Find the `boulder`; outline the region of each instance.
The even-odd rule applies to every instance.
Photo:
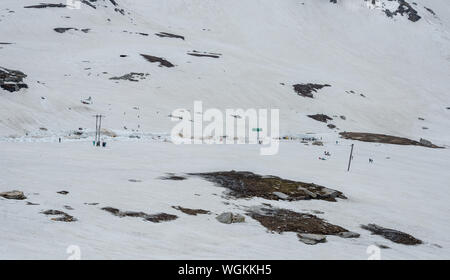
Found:
[[[245,222],[245,217],[242,215],[238,214],[234,214],[230,212],[225,212],[216,217],[216,218],[219,222],[227,224],[236,223],[240,223]]]
[[[281,192],[273,192],[274,195],[283,200],[285,200],[289,199],[289,196]]]
[[[431,141],[421,138],[419,142],[424,146],[428,147],[432,147],[433,145]]]
[[[344,238],[359,238],[360,236],[360,234],[355,232],[348,231],[346,232],[342,232],[337,234],[337,236]]]
[[[297,234],[300,241],[308,245],[314,245],[320,243],[324,243],[327,241],[325,235],[317,234],[316,234],[301,233]]]
[[[23,192],[15,190],[11,191],[5,192],[0,193],[0,197],[6,198],[6,199],[23,200],[27,198],[24,194]]]

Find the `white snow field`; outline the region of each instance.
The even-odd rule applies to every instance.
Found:
[[[14,200],[0,197],[0,259],[68,259],[71,245],[79,247],[83,259],[368,259],[371,245],[390,247],[379,252],[382,259],[450,259],[450,2],[446,0],[407,0],[409,12],[389,14],[401,8],[404,1],[326,0],[169,0],[86,0],[77,10],[64,7],[24,8],[43,2],[35,0],[2,0],[0,4],[0,173],[0,192],[23,190],[27,200]],[[277,155],[261,156],[259,145],[174,145],[168,136],[175,124],[169,116],[177,107],[191,110],[195,101],[202,101],[204,109],[280,109],[280,135],[289,136],[311,134],[323,138],[324,146],[305,145],[298,140],[282,140]],[[277,201],[259,198],[233,199],[224,195],[225,189],[187,173],[231,170],[244,171],[322,185],[343,192],[349,199],[330,202],[321,200]],[[214,218],[223,212],[246,213],[247,207],[260,206],[264,203],[298,212],[309,213],[362,235],[351,240],[327,235],[328,242],[311,246],[301,243],[294,232],[271,233],[257,221],[246,215],[246,223],[222,224]],[[361,142],[341,139],[338,133],[344,131],[388,134],[415,140],[426,139],[444,149]],[[402,231],[422,240],[424,244],[412,246],[397,244],[361,228],[371,223]],[[176,220],[154,223],[133,217],[120,218],[103,211],[103,207],[154,214],[162,212],[179,216]],[[106,116],[103,126],[109,133],[107,148],[92,147],[96,113]],[[9,91],[10,82],[3,84],[2,69],[22,71],[27,88]],[[301,96],[294,91],[293,84],[330,84],[314,93],[314,98]],[[58,222],[39,212],[50,209],[61,210],[76,218],[75,222]],[[141,54],[163,57],[175,67],[161,67],[144,59]],[[212,214],[191,216],[176,210],[172,206],[209,210]],[[336,130],[307,116],[313,114],[327,114]],[[109,79],[136,72],[144,75],[137,81]],[[187,176],[187,181],[160,180],[167,173]],[[356,145],[351,171],[346,172],[351,144]],[[185,39],[155,36],[159,31],[179,35]],[[218,58],[190,56],[204,53],[217,54]],[[325,150],[332,154],[326,160],[319,160]],[[62,1],[49,0],[44,3],[58,4]],[[54,28],[74,28],[57,32]],[[67,195],[57,194],[65,189]]]
[[[1,238],[0,258],[46,258],[64,259],[70,256],[65,251],[71,245],[79,246],[82,259],[189,259],[193,258],[234,259],[368,259],[367,248],[371,245],[385,245],[391,248],[381,250],[381,259],[448,259],[450,255],[449,219],[450,207],[449,173],[450,153],[446,150],[357,143],[351,172],[347,173],[348,142],[326,145],[332,156],[327,162],[316,159],[323,154],[323,148],[283,142],[278,155],[261,157],[256,145],[175,145],[168,143],[136,143],[119,141],[111,143],[109,148],[99,149],[85,142],[57,143],[2,143],[1,171],[1,190],[20,189],[28,196],[27,201],[40,205],[26,205],[24,201],[0,199]],[[193,176],[183,181],[159,180],[167,171],[181,175],[186,172],[202,172],[233,169],[252,171],[256,173],[276,175],[289,179],[312,182],[342,191],[349,199],[332,202],[316,200],[291,202],[267,200],[258,198],[233,200],[222,197],[225,189]],[[316,210],[324,212],[320,217],[362,235],[358,239],[350,239],[328,236],[328,242],[311,246],[299,242],[295,233],[270,233],[256,221],[247,216],[245,224],[221,224],[215,219],[215,215],[228,211],[245,214],[245,206],[258,206],[263,203],[307,213]],[[406,232],[425,242],[421,245],[409,246],[394,243],[361,229],[360,224],[374,223]],[[101,207],[112,207],[124,210],[152,213],[162,212],[177,215],[178,220],[154,223],[131,217],[120,218],[103,211]],[[39,212],[48,209],[62,210],[79,220],[72,223],[55,222]],[[209,210],[214,214],[190,216],[175,210],[171,206]],[[373,155],[374,163],[369,165],[367,159]],[[56,194],[61,190],[69,191],[67,195]],[[74,210],[64,210],[63,205],[71,206]],[[131,178],[142,182],[129,182]]]

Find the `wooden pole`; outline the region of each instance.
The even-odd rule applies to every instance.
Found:
[[[349,159],[348,168],[347,172],[348,171],[350,170],[350,169],[352,158],[353,151],[354,145],[353,143],[351,146],[351,151]]]
[[[95,115],[96,119],[96,127],[95,136],[95,140],[94,141],[96,146],[97,141],[98,129],[98,115]]]
[[[99,134],[98,140],[100,143],[101,139],[101,125],[102,115],[99,115],[99,127],[98,131],[100,132],[98,132]]]

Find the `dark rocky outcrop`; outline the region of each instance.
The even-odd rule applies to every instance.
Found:
[[[59,216],[61,217],[52,218],[51,220],[55,221],[66,222],[73,222],[77,221],[77,219],[70,215],[62,211],[58,210],[47,210],[40,213],[47,215],[55,216]]]
[[[79,29],[71,27],[57,27],[59,28],[54,28],[54,31],[58,33],[62,33],[61,34],[66,32],[70,30],[79,31],[83,31],[81,32],[87,33],[91,30],[87,28],[79,30]]]
[[[294,91],[300,96],[312,98],[314,98],[313,92],[314,93],[321,89],[325,87],[331,87],[331,85],[325,84],[316,84],[309,83],[305,84],[297,84],[293,85]]]
[[[375,235],[379,235],[393,242],[406,245],[418,245],[423,243],[422,241],[406,233],[396,230],[382,227],[375,224],[370,224],[366,225],[363,225],[360,227],[371,232]]]
[[[336,125],[332,124],[328,124],[327,127],[331,129],[335,129],[336,127]]]
[[[199,214],[210,214],[211,212],[206,210],[200,209],[194,209],[186,208],[179,206],[173,206],[171,207],[182,212],[188,215],[191,215],[195,216]]]
[[[155,33],[156,36],[164,38],[176,38],[180,39],[185,40],[185,37],[183,36],[170,33],[164,32],[158,32],[160,33]]]
[[[191,52],[186,53],[191,56],[202,57],[219,58],[220,58],[222,54],[217,53],[201,52],[194,50]]]
[[[24,194],[23,192],[15,190],[11,191],[5,192],[0,192],[0,197],[2,197],[8,199],[19,200],[23,200],[27,198]]]
[[[150,74],[146,73],[142,73],[132,72],[121,76],[115,77],[111,77],[110,80],[125,80],[134,82],[138,82],[139,80],[143,80],[147,78]]]
[[[90,2],[95,2],[98,0],[88,0],[90,1],[86,0],[81,0],[81,4],[82,3],[94,9],[96,9],[96,6]]]
[[[239,198],[246,198],[259,197],[271,200],[283,200],[290,201],[316,199],[330,201],[336,201],[337,198],[346,199],[342,192],[331,189],[311,183],[306,183],[288,180],[273,176],[263,176],[249,172],[228,171],[228,172],[194,173],[189,175],[199,176],[205,179],[229,190],[229,195]]]
[[[1,67],[0,68],[0,87],[5,90],[12,92],[18,91],[23,88],[28,88],[28,85],[22,80],[27,77],[27,75],[20,71],[16,70],[12,70]]]
[[[341,132],[340,134],[342,138],[361,141],[366,142],[370,142],[390,144],[403,145],[411,145],[427,147],[432,148],[443,148],[438,146],[437,146],[426,140],[424,141],[417,141],[406,138],[388,135],[380,134],[369,133],[357,132]]]
[[[308,117],[314,119],[314,120],[326,123],[328,122],[326,121],[333,120],[332,118],[324,114],[317,114],[313,115],[308,115]]]
[[[388,9],[383,10],[388,17],[392,17],[400,14],[402,16],[408,16],[409,21],[415,22],[419,21],[422,17],[418,15],[417,9],[416,11],[409,3],[404,0],[398,0],[396,1],[400,4],[396,10],[392,11]],[[391,0],[389,1],[393,1],[395,0]]]
[[[169,180],[180,181],[188,179],[185,177],[176,175],[172,173],[168,173],[167,176],[160,177],[159,179],[164,180]]]
[[[311,245],[327,241],[324,236],[329,235],[333,235],[342,236],[342,234],[349,231],[342,227],[329,223],[322,219],[314,215],[304,213],[300,213],[285,209],[259,208],[254,208],[247,212],[248,215],[259,222],[263,226],[272,232],[280,233],[285,232],[293,232],[297,233],[300,241]]]
[[[57,4],[46,3],[42,3],[37,5],[26,6],[23,8],[65,8],[68,6],[66,5],[61,3]]]
[[[146,221],[157,223],[164,221],[169,221],[174,220],[178,218],[176,215],[173,215],[165,213],[153,214],[149,214],[142,212],[126,211],[122,211],[116,208],[108,207],[103,207],[105,208],[101,208],[101,209],[110,213],[118,217],[137,217],[142,218]]]
[[[170,68],[175,66],[175,65],[165,59],[161,57],[152,56],[152,55],[141,54],[141,56],[145,58],[145,59],[151,63],[160,62],[159,67],[166,67]]]

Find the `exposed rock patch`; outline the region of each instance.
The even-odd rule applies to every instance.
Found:
[[[145,59],[151,63],[153,63],[160,62],[159,67],[166,67],[170,68],[176,66],[172,64],[172,63],[161,57],[151,56],[152,55],[141,54],[141,56],[145,58]]]
[[[180,181],[185,180],[188,178],[181,176],[180,176],[170,173],[167,174],[169,175],[162,177],[158,178],[162,180],[171,180]]]
[[[332,124],[328,124],[327,127],[331,129],[335,129],[336,127],[336,125]]]
[[[316,114],[314,115],[308,115],[308,117],[314,119],[314,120],[326,123],[330,120],[330,121],[333,120],[332,118],[324,114]]]
[[[246,198],[259,197],[271,200],[285,200],[290,201],[316,199],[330,201],[336,201],[336,198],[346,199],[342,192],[314,184],[287,180],[274,176],[263,176],[249,172],[228,171],[228,172],[194,173],[189,175],[199,176],[205,179],[229,190],[229,195],[239,198]]]
[[[180,39],[185,40],[185,37],[180,35],[173,34],[165,32],[158,32],[160,33],[155,33],[156,36],[164,38],[166,37],[169,38],[176,38]]]
[[[0,198],[1,197],[8,199],[19,200],[23,200],[27,198],[24,194],[23,192],[15,190],[11,191],[5,192],[1,192],[0,194]]]
[[[392,18],[393,17],[399,15],[404,16],[408,16],[409,21],[415,22],[419,21],[422,17],[418,15],[417,9],[416,11],[407,1],[403,0],[397,0],[397,1],[399,5],[397,9],[396,10],[392,10],[386,9],[384,11],[387,16]],[[392,1],[396,1],[394,0],[389,0]]]
[[[297,84],[293,85],[294,91],[300,96],[312,98],[314,98],[313,92],[314,93],[315,93],[319,90],[325,87],[331,87],[331,85],[325,84],[316,84],[309,83],[305,84]]]
[[[347,139],[356,140],[366,142],[370,142],[390,144],[403,145],[409,145],[422,146],[432,148],[443,148],[438,146],[437,146],[428,141],[427,142],[423,141],[421,142],[401,137],[387,135],[381,134],[368,133],[356,132],[341,132],[340,134],[342,138]]]
[[[192,52],[188,52],[187,54],[193,56],[202,57],[219,58],[220,58],[222,54],[217,53],[201,52],[194,50]]]
[[[0,68],[0,87],[5,90],[12,92],[18,91],[23,88],[28,88],[28,85],[24,83],[23,79],[27,77],[27,75],[20,71],[16,70],[12,70],[1,67]]]
[[[304,234],[298,233],[297,235],[300,241],[308,245],[314,245],[319,243],[323,243],[327,242],[326,237],[325,235],[315,234]]]
[[[328,235],[338,235],[349,231],[339,226],[327,222],[315,216],[310,214],[293,212],[293,211],[285,209],[263,208],[257,208],[248,212],[248,215],[259,222],[263,226],[272,232],[280,233],[285,232],[293,232],[298,233],[299,240],[307,244],[315,244],[326,241],[325,236]]]
[[[129,182],[138,183],[142,182],[142,180],[134,179],[130,179],[128,180]]]
[[[94,206],[98,205],[100,203],[94,203],[96,202],[92,203],[84,203],[85,205]]]
[[[94,9],[96,9],[96,6],[95,5],[91,3],[92,2],[96,2],[98,0],[91,0],[87,1],[89,0],[81,0],[81,4],[82,3]],[[92,1],[90,3],[89,1],[90,1]]]
[[[146,221],[157,223],[165,221],[169,221],[174,220],[178,218],[176,215],[173,215],[165,213],[153,214],[149,214],[142,212],[126,211],[122,211],[116,208],[108,207],[103,207],[105,208],[101,208],[101,209],[119,217],[137,217],[142,218]]]
[[[70,30],[79,31],[83,31],[81,32],[87,33],[91,30],[89,29],[88,28],[79,30],[79,29],[71,27],[60,27],[58,28],[54,28],[54,31],[58,33],[62,33],[61,34],[66,32]]]
[[[37,203],[27,202],[26,205],[33,206],[34,206],[41,205]]]
[[[45,8],[65,8],[68,6],[66,5],[61,3],[59,4],[43,3],[36,5],[26,6],[23,8],[40,8],[38,9]]]
[[[59,216],[61,217],[52,218],[51,220],[55,221],[68,222],[73,222],[77,221],[77,219],[70,215],[62,211],[58,210],[47,210],[40,213],[53,216]]]
[[[132,72],[121,76],[115,77],[111,77],[110,80],[125,80],[134,82],[138,82],[140,80],[144,80],[151,74],[145,73],[140,73]]]
[[[182,212],[186,214],[195,216],[199,214],[210,214],[211,212],[206,210],[200,209],[194,209],[186,208],[179,206],[173,206],[171,207]]]
[[[360,236],[360,234],[355,232],[348,231],[346,232],[341,232],[337,234],[339,237],[346,238],[359,238]]]
[[[392,229],[382,227],[375,224],[370,224],[366,225],[363,225],[360,227],[371,232],[375,235],[379,235],[382,236],[387,239],[393,241],[391,242],[407,245],[418,245],[423,243],[422,241],[406,233]]]

